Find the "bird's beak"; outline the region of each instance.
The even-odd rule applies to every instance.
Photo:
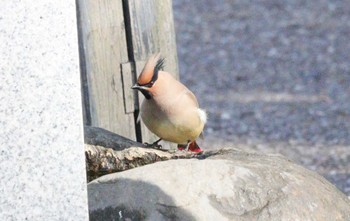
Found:
[[[152,97],[152,96],[149,92],[149,90],[148,92],[149,88],[144,86],[141,86],[137,84],[135,84],[135,85],[130,88],[132,89],[136,89],[140,91],[146,98],[147,99],[153,98]]]
[[[132,89],[143,90],[147,90],[148,88],[144,86],[141,86],[137,84],[135,84],[135,85],[130,88]]]
[[[140,89],[140,86],[136,84],[135,85],[130,88],[132,89]]]

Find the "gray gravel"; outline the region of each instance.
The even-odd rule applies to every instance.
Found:
[[[346,0],[321,0],[315,1],[293,0],[280,1],[276,0],[204,0],[200,1],[184,0],[173,0],[181,79],[197,96],[202,107],[206,109],[209,115],[209,119],[205,132],[206,139],[201,143],[206,148],[219,147],[225,145],[236,146],[264,152],[280,153],[323,175],[350,196],[350,2]]]

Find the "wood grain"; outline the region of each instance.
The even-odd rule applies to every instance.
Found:
[[[88,104],[86,113],[90,114],[90,124],[93,126],[101,127],[124,136],[135,139],[135,127],[133,109],[129,101],[125,102],[123,98],[134,99],[128,92],[124,94],[123,90],[129,83],[131,76],[123,75],[124,81],[123,86],[121,63],[128,63],[128,57],[125,32],[122,1],[103,0],[99,1],[89,0],[78,0],[78,7],[80,19],[81,44],[83,44],[83,55],[85,59],[85,72],[87,88],[88,98]]]

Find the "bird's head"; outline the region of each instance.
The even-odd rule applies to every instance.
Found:
[[[144,67],[139,77],[138,78],[137,82],[132,88],[132,89],[136,89],[140,91],[145,97],[147,99],[151,99],[152,97],[151,93],[149,92],[153,89],[152,88],[156,83],[158,78],[158,74],[161,69],[163,69],[164,63],[164,58],[160,58],[160,53],[153,55],[149,58]]]

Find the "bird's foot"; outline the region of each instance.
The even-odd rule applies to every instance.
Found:
[[[149,148],[162,149],[162,145],[158,144],[162,139],[159,139],[153,143],[150,144],[146,142],[144,144],[145,147]]]
[[[146,143],[143,143],[145,147],[149,148],[162,149],[162,145],[161,145],[157,143],[150,143],[144,142]]]

